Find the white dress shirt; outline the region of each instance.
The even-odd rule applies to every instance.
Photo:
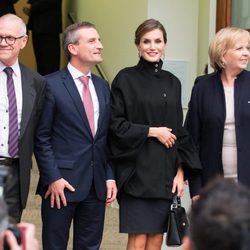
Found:
[[[8,148],[9,126],[9,116],[8,112],[9,106],[7,94],[7,76],[5,72],[3,71],[6,66],[0,62],[0,157],[10,157],[8,153]],[[13,69],[13,73],[12,78],[13,76],[14,86],[16,95],[17,109],[18,119],[18,123],[19,135],[20,133],[21,116],[22,112],[22,92],[21,73],[18,61],[15,61],[17,62],[10,67]]]

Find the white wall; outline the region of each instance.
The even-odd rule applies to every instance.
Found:
[[[99,33],[100,33],[101,39],[104,46],[103,55],[104,60],[101,64],[101,66],[110,83],[118,72],[121,69],[125,67],[135,65],[138,59],[137,52],[134,42],[134,32],[138,25],[147,18],[147,0],[100,0],[73,0],[71,6],[71,11],[76,14],[76,19],[79,21],[85,20],[95,24]]]

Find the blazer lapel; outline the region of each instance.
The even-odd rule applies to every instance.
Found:
[[[76,86],[74,81],[72,77],[67,68],[65,68],[62,72],[62,80],[63,84],[67,90],[72,99],[76,109],[79,113],[84,125],[91,135],[92,135],[91,131],[86,114],[84,108],[83,103]]]
[[[98,100],[99,104],[99,111],[98,126],[96,132],[96,136],[100,130],[101,126],[101,123],[103,119],[104,111],[105,107],[105,103],[103,95],[103,92],[102,83],[100,84],[97,78],[93,75],[92,76],[92,80],[94,85]]]
[[[32,76],[28,73],[24,67],[20,64],[21,75],[22,87],[22,97],[23,101],[22,108],[21,122],[20,129],[20,138],[22,137],[26,128],[34,107],[34,103],[36,96],[36,92],[33,85],[34,84],[34,80]]]

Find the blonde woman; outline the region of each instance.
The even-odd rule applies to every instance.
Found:
[[[250,186],[250,167],[249,169],[250,156],[250,72],[246,70],[249,60],[250,36],[248,31],[234,27],[228,27],[220,30],[211,43],[209,49],[210,64],[214,68],[215,72],[197,79],[193,89],[186,121],[186,127],[193,137],[197,146],[203,169],[203,172],[191,177],[189,182],[191,194],[194,201],[198,196],[201,188],[217,175],[221,175],[225,177]]]

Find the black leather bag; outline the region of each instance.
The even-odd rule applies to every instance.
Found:
[[[184,207],[181,206],[181,202],[180,198],[175,195],[172,202],[170,214],[168,224],[168,230],[166,240],[166,245],[169,246],[178,246],[182,245],[182,240],[184,236],[187,232],[189,225],[187,215]]]

